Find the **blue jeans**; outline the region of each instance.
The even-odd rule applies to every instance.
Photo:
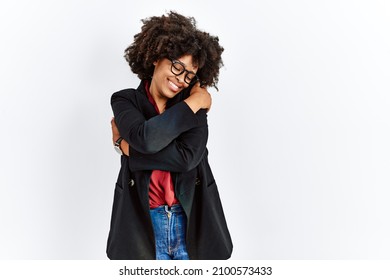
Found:
[[[187,260],[189,259],[186,247],[186,241],[185,237],[186,233],[186,226],[187,218],[180,204],[170,206],[164,205],[150,210],[151,217],[153,225],[156,245],[156,260]]]

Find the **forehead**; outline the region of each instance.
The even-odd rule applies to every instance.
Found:
[[[187,70],[194,71],[196,71],[198,69],[197,65],[193,64],[193,60],[191,55],[186,55],[179,57],[177,60],[184,64]]]

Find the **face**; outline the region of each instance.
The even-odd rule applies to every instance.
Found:
[[[172,98],[185,88],[186,88],[190,85],[185,82],[186,76],[187,74],[187,81],[190,76],[198,70],[197,66],[193,64],[191,55],[185,55],[176,60],[178,64],[174,64],[180,67],[184,66],[186,71],[184,71],[179,75],[175,75],[171,70],[178,71],[172,68],[172,61],[165,58],[161,59],[154,63],[155,67],[152,80],[151,82],[150,91],[152,95],[156,102],[161,101],[166,101],[171,98]]]

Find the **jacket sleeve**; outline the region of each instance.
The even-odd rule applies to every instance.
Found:
[[[206,146],[208,138],[208,127],[207,124],[189,130],[183,133],[163,149],[154,154],[143,154],[134,149],[130,148],[129,166],[132,171],[145,170],[153,170],[155,169],[176,172],[186,172],[196,167],[202,159],[206,151]],[[201,114],[203,114],[206,118],[206,110],[202,110]]]
[[[112,95],[111,103],[114,114],[115,120],[121,135],[130,145],[130,153],[129,162],[131,170],[150,170],[157,169],[178,172],[182,172],[190,169],[196,166],[200,161],[205,150],[208,136],[207,119],[206,110],[199,110],[195,115],[185,102],[180,102],[168,109],[164,113],[155,116],[147,120],[139,108],[141,106],[135,95],[130,95],[128,90],[123,90]]]

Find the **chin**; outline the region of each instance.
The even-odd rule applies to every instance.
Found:
[[[177,92],[171,92],[170,90],[169,94],[166,94],[166,96],[169,100],[170,99],[174,97],[180,93],[181,91],[181,90]]]
[[[167,88],[164,93],[167,98],[172,98],[174,97],[182,91],[184,89],[181,89],[177,91],[172,91],[171,89]]]

